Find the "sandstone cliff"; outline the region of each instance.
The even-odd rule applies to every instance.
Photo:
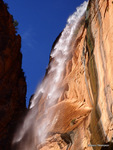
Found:
[[[7,5],[4,4],[2,0],[0,0],[0,150],[10,150],[11,148],[11,143],[14,135],[15,129],[22,115],[26,110],[25,98],[26,94],[26,83],[24,75],[24,73],[21,67],[22,61],[22,55],[20,51],[21,45],[21,39],[20,35],[16,35],[16,31],[14,26],[13,24],[13,20],[12,16],[8,13],[7,9]]]
[[[82,150],[86,149],[88,150],[113,149],[112,141],[113,139],[113,80],[112,76],[113,72],[113,54],[112,50],[113,46],[113,9],[113,2],[110,0],[90,0],[85,14],[81,19],[82,23],[79,24],[79,28],[77,32],[73,38],[70,49],[71,53],[70,57],[65,66],[65,71],[62,82],[59,88],[65,87],[64,90],[54,106],[50,107],[42,122],[47,118],[52,113],[52,120],[51,124],[54,123],[49,131],[48,136],[45,143],[39,144],[37,145],[37,149],[44,150],[67,150],[65,149],[74,150]],[[39,112],[38,119],[40,119],[41,111],[43,114],[43,107],[45,107],[43,95],[38,104],[38,108]],[[53,123],[54,118],[57,117],[56,121]],[[106,144],[108,146],[102,146],[102,144]],[[97,146],[90,146],[95,145]]]
[[[113,71],[113,54],[112,50],[113,46],[113,21],[112,17],[113,13],[113,2],[110,0],[89,0],[89,2],[86,11],[81,18],[78,23],[78,25],[74,31],[71,41],[70,45],[68,46],[69,50],[68,57],[64,61],[62,52],[67,55],[63,49],[59,52],[54,53],[55,49],[57,49],[57,43],[61,40],[59,39],[63,36],[64,30],[56,40],[52,48],[53,53],[50,58],[49,66],[42,84],[39,88],[36,93],[32,98],[29,112],[24,123],[24,127],[18,133],[19,136],[20,132],[22,136],[16,137],[20,142],[19,149],[29,150],[33,149],[34,150],[94,150],[113,149],[113,81],[112,75]],[[60,66],[57,72],[55,72],[56,66],[59,63],[59,59],[55,61],[55,53],[61,59],[65,62],[64,69],[60,75],[60,78],[57,73],[56,80],[53,82],[51,81],[56,73],[61,69]],[[70,23],[67,31],[63,38],[65,45],[69,43],[64,38],[68,35],[72,24]],[[53,83],[57,84],[57,95],[55,92],[56,88]],[[63,79],[60,81],[55,82],[58,79]],[[61,42],[59,45],[61,49],[62,48]],[[52,69],[52,63],[54,67]],[[52,97],[51,92],[53,95]]]

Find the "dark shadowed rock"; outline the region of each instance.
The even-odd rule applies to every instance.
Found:
[[[8,5],[4,4],[2,0],[0,0],[0,150],[9,150],[11,149],[11,145],[14,133],[18,123],[21,123],[23,117],[26,110],[26,104],[25,100],[26,96],[26,83],[24,73],[21,66],[22,64],[22,55],[20,51],[21,45],[21,39],[20,35],[16,35],[16,31],[14,26],[13,24],[13,20],[12,16],[8,13],[7,9]]]

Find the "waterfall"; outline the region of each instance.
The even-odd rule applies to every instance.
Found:
[[[59,86],[61,83],[63,78],[63,74],[65,67],[66,60],[68,59],[70,51],[70,46],[73,35],[76,30],[78,24],[80,19],[83,15],[86,9],[88,2],[85,1],[82,5],[75,10],[77,11],[72,14],[67,21],[67,24],[62,33],[57,43],[54,47],[51,54],[52,61],[50,63],[50,68],[47,75],[40,85],[37,89],[34,96],[33,97],[31,102],[30,109],[25,119],[23,124],[17,132],[14,138],[13,143],[17,143],[22,141],[24,136],[31,130],[30,134],[30,138],[31,136],[33,142],[31,147],[28,145],[31,145],[27,142],[24,143],[24,147],[23,150],[29,150],[33,149],[33,145],[34,143],[36,145],[37,143],[37,138],[39,142],[40,143],[44,142],[44,141],[47,135],[48,131],[57,120],[57,117],[59,114],[53,118],[49,114],[47,117],[43,122],[39,128],[40,121],[38,119],[37,121],[38,109],[38,103],[43,94],[43,96],[45,99],[44,104],[44,108],[43,113],[45,116],[48,112],[48,109],[56,104],[58,99],[63,91],[64,89],[62,88],[61,87],[59,91]]]

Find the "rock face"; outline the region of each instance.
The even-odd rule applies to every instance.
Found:
[[[112,17],[113,13],[113,2],[109,0],[89,0],[88,6],[86,11],[80,20],[78,25],[73,35],[69,48],[69,56],[65,64],[64,70],[61,75],[63,81],[56,83],[59,90],[60,95],[56,100],[54,104],[50,105],[47,102],[47,101],[51,95],[44,95],[42,88],[39,95],[36,93],[31,101],[31,105],[34,104],[29,111],[26,123],[27,129],[22,130],[22,135],[19,141],[21,146],[16,145],[18,149],[31,150],[31,149],[36,150],[94,150],[113,149],[113,80],[112,76],[113,72],[113,51],[112,53],[113,45],[113,21]],[[51,80],[54,74],[54,69],[50,73],[51,66],[51,62],[56,65],[55,59],[51,56],[48,68],[43,83],[47,78]],[[63,31],[56,40],[53,46],[53,52],[55,46],[62,36]],[[54,90],[54,85],[51,89],[52,93]],[[37,96],[38,101],[36,102],[35,96]],[[57,56],[61,57],[62,53]],[[49,87],[47,84],[47,92]],[[70,29],[71,25],[67,28]],[[51,98],[53,98],[57,95],[55,95]],[[67,32],[65,36],[69,33]],[[46,110],[48,104],[48,109]],[[68,45],[68,39],[67,42]]]
[[[4,4],[2,0],[0,0],[0,150],[9,150],[11,149],[11,145],[12,139],[14,135],[15,129],[22,115],[26,110],[25,98],[26,94],[26,83],[23,71],[21,67],[22,61],[22,55],[20,51],[21,45],[21,39],[20,35],[16,35],[16,31],[14,26],[13,24],[13,20],[12,16],[8,13],[7,9],[7,5]]]
[[[52,117],[53,118],[51,124],[53,124],[52,127],[49,131],[48,136],[45,143],[37,145],[37,150],[85,150],[90,150],[113,149],[113,143],[112,145],[113,137],[113,77],[112,79],[113,71],[113,18],[113,2],[110,0],[90,0],[85,14],[81,19],[83,23],[79,25],[79,29],[75,37],[74,35],[71,44],[71,55],[65,66],[65,71],[63,79],[61,84],[59,88],[64,87],[64,90],[55,105],[49,108],[48,112],[43,121],[53,112]],[[45,103],[43,98],[41,98],[38,103],[39,114],[43,113],[44,103]],[[40,119],[41,115],[37,115],[37,120]],[[106,145],[101,146],[105,143]],[[55,120],[56,115],[57,119]],[[53,119],[55,122],[53,123]]]

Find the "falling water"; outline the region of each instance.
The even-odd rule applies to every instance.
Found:
[[[38,103],[40,99],[41,96],[45,97],[45,101],[44,108],[45,108],[43,114],[47,114],[49,108],[55,104],[60,96],[63,90],[63,88],[59,90],[59,86],[63,78],[63,74],[62,76],[65,66],[66,60],[68,59],[70,50],[70,46],[73,35],[76,30],[78,24],[80,19],[84,13],[86,9],[87,5],[88,2],[85,1],[81,6],[76,9],[76,12],[72,13],[74,14],[70,16],[67,22],[67,24],[60,37],[51,54],[51,58],[53,58],[50,64],[50,68],[47,75],[40,86],[37,89],[33,98],[31,102],[30,109],[25,119],[23,124],[18,131],[15,136],[13,143],[17,143],[22,141],[25,135],[31,130],[30,135],[30,136],[32,139],[32,144],[28,145],[30,144],[27,142],[24,143],[24,145],[23,150],[29,150],[33,149],[33,147],[34,143],[36,146],[36,140],[37,138],[40,143],[44,142],[45,139],[47,135],[49,129],[51,128],[52,124],[56,122],[57,120],[57,116],[54,117],[54,119],[50,116],[52,115],[48,115],[46,121],[43,121],[43,122],[40,127],[41,128],[38,127],[40,123],[36,118],[38,114]],[[50,124],[51,121],[51,126]]]

